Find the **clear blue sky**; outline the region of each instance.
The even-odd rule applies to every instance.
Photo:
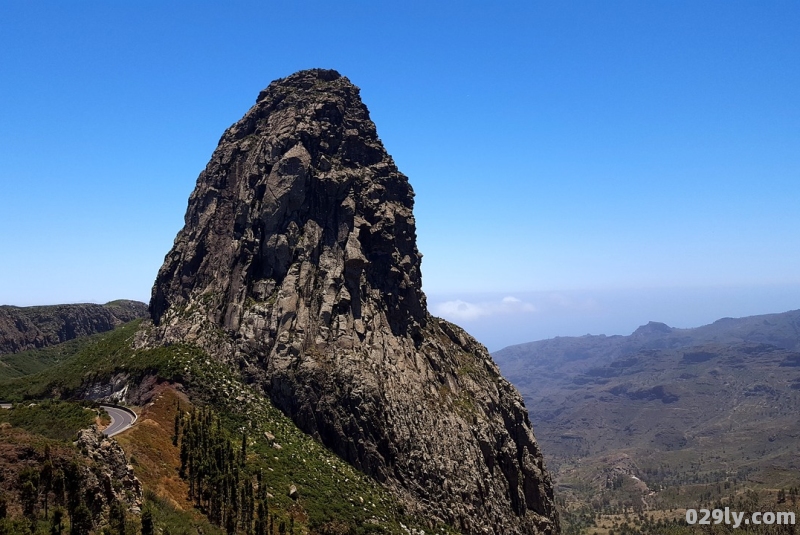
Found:
[[[424,285],[433,312],[455,319],[495,350],[509,343],[558,335],[627,332],[650,319],[687,327],[721,317],[800,309],[800,3],[736,1],[428,2],[36,2],[5,0],[0,3],[0,259],[0,303],[22,305],[132,298],[147,301],[154,277],[183,220],[187,198],[225,128],[240,118],[269,81],[312,66],[337,69],[359,86],[386,147],[414,186]]]

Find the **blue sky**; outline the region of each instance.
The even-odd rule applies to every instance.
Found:
[[[224,130],[243,115],[268,82],[307,67],[336,68],[360,87],[385,146],[414,187],[424,286],[432,311],[459,322],[491,348],[556,335],[628,333],[649,319],[687,328],[722,317],[800,309],[800,60],[800,3],[727,1],[437,2],[225,2],[32,2],[9,0],[0,3],[0,229],[0,303],[22,305],[132,298],[147,301],[154,277],[181,224],[189,193]]]

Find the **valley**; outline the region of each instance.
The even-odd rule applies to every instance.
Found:
[[[724,507],[745,511],[797,511],[800,467],[797,412],[800,407],[797,340],[791,336],[800,314],[796,312],[722,321],[710,326],[687,330],[644,326],[629,337],[590,337],[553,339],[509,348],[494,356],[523,393],[554,479],[565,533],[603,534],[646,533],[695,533],[685,522],[685,509]],[[0,399],[16,401],[13,411],[3,410],[4,443],[28,444],[42,455],[40,434],[54,422],[37,416],[40,426],[7,433],[20,425],[21,401],[58,397],[75,400],[114,395],[99,384],[140,385],[127,393],[139,416],[137,425],[116,437],[144,488],[144,497],[158,526],[171,526],[171,533],[183,533],[188,525],[214,534],[216,529],[190,502],[187,482],[179,476],[180,448],[172,443],[177,412],[188,414],[194,406],[214,407],[233,442],[247,429],[250,474],[266,473],[274,526],[313,526],[364,525],[372,521],[390,532],[404,533],[400,525],[414,525],[396,499],[315,442],[235,375],[187,345],[141,352],[128,347],[140,323],[132,322],[110,333],[86,338],[37,373],[0,380]],[[33,414],[51,413],[68,435],[83,424],[62,425],[70,402],[57,407],[45,404],[22,420],[34,426]],[[14,496],[13,477],[0,486],[6,496]],[[775,527],[759,526],[745,532],[784,533]],[[287,494],[293,484],[303,498],[295,501]],[[362,499],[375,508],[353,508],[353,501]],[[140,529],[137,516],[128,516],[129,529]],[[327,471],[337,477],[333,482],[319,478]]]
[[[664,511],[739,500],[748,492],[754,492],[775,507],[779,491],[800,488],[800,362],[799,311],[736,319],[727,318],[696,329],[674,329],[659,323],[646,324],[629,336],[594,336],[556,338],[506,348],[493,354],[504,373],[522,391],[557,485],[557,494],[569,507],[607,513],[623,511]]]

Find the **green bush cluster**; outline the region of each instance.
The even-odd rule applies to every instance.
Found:
[[[82,404],[56,400],[45,400],[34,403],[26,404],[17,404],[11,410],[0,410],[0,423],[7,422],[13,426],[55,440],[72,441],[79,430],[89,427],[94,421],[96,413]]]

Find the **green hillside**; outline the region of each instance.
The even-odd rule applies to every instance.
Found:
[[[248,453],[239,477],[254,478],[261,473],[270,493],[269,508],[276,534],[282,523],[287,530],[293,525],[294,533],[408,533],[401,525],[414,526],[418,522],[405,516],[403,506],[395,497],[373,480],[363,475],[302,432],[264,397],[225,367],[214,362],[195,347],[178,345],[143,351],[132,350],[131,342],[140,322],[135,321],[81,343],[74,351],[64,351],[59,358],[41,359],[41,372],[0,381],[0,398],[17,402],[50,398],[78,400],[83,398],[114,377],[122,376],[129,385],[152,385],[152,392],[140,388],[136,395],[143,408],[138,411],[147,416],[156,389],[165,387],[185,393],[189,401],[186,405],[210,413],[220,435],[239,448],[244,434]],[[141,477],[154,508],[156,521],[175,526],[183,514],[146,483],[175,477],[176,467],[163,466]],[[159,449],[173,448],[176,456],[180,446],[171,444],[172,426],[162,422],[158,427],[134,428],[119,437],[127,451],[145,451],[147,442],[160,441]],[[452,529],[442,526],[435,533],[455,533]],[[297,491],[296,496],[289,497],[289,490],[293,485]],[[236,533],[247,533],[245,526],[238,526]],[[142,462],[135,465],[137,472],[145,469]],[[211,514],[209,507],[201,506],[202,512]]]
[[[53,366],[69,359],[107,334],[103,333],[85,337],[81,337],[48,347],[15,353],[0,355],[0,382],[4,382],[10,379],[41,373]]]

